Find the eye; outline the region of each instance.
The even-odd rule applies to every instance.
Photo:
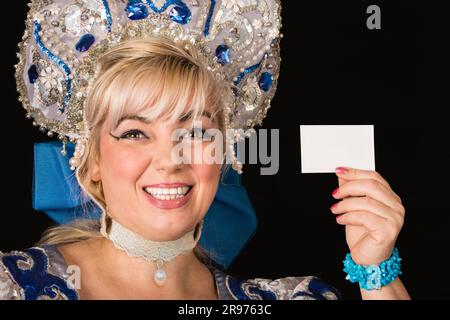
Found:
[[[195,127],[190,130],[190,138],[199,139],[203,138],[204,134],[206,130],[205,130],[201,128]]]
[[[198,140],[213,141],[215,136],[216,135],[212,134],[206,130],[199,127],[195,127],[191,129],[183,138],[188,138],[196,140]]]
[[[141,131],[136,129],[134,129],[123,133],[120,137],[120,139],[124,139],[137,140],[144,139],[148,137]]]

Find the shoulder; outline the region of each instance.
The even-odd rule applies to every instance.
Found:
[[[237,278],[227,275],[225,279],[226,288],[234,299],[241,300],[335,300],[342,299],[341,295],[335,288],[318,278],[313,276],[295,277],[287,277],[275,279],[258,278],[243,280],[238,280]]]
[[[14,251],[7,253],[0,253],[0,300],[5,300],[17,299],[26,300],[49,299],[78,299],[76,291],[68,287],[68,281],[67,267],[61,255],[54,246],[43,246],[41,247],[34,247],[21,251]]]

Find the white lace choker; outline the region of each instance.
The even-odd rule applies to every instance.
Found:
[[[148,240],[126,228],[110,217],[108,217],[110,221],[108,228],[102,226],[103,235],[107,238],[112,241],[115,247],[126,252],[129,257],[139,257],[144,259],[149,262],[156,261],[157,269],[154,275],[154,280],[157,285],[161,286],[166,282],[167,276],[166,272],[162,268],[163,262],[169,262],[181,253],[186,253],[195,247],[200,237],[203,224],[202,220],[198,226],[198,230],[194,237],[195,229],[187,233],[179,239],[171,241],[160,241],[162,242]],[[102,225],[105,221],[107,219],[102,219]]]

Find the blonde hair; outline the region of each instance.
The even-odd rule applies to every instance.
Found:
[[[190,46],[176,45],[170,40],[162,38],[154,39],[149,38],[144,40],[127,40],[99,57],[99,72],[91,88],[85,106],[85,118],[90,131],[83,156],[76,172],[78,182],[82,189],[106,212],[106,204],[101,181],[96,182],[91,179],[90,170],[100,153],[100,134],[102,126],[107,126],[108,131],[114,129],[123,117],[134,115],[143,116],[149,120],[162,119],[174,122],[185,115],[187,105],[193,120],[200,117],[206,106],[211,106],[212,116],[219,124],[219,128],[224,131],[224,97],[229,91],[225,84],[217,81],[202,63],[196,50]],[[79,219],[70,224],[49,228],[38,243],[55,245],[76,242],[101,236],[100,231],[100,222],[88,219]],[[205,251],[198,246],[194,251],[200,258],[205,259]]]

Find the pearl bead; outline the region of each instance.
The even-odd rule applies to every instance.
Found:
[[[167,276],[164,270],[162,269],[157,269],[157,270],[154,275],[154,280],[157,285],[160,286],[164,284],[167,278]]]
[[[69,160],[69,164],[74,167],[78,166],[78,159],[77,159],[73,157]]]

